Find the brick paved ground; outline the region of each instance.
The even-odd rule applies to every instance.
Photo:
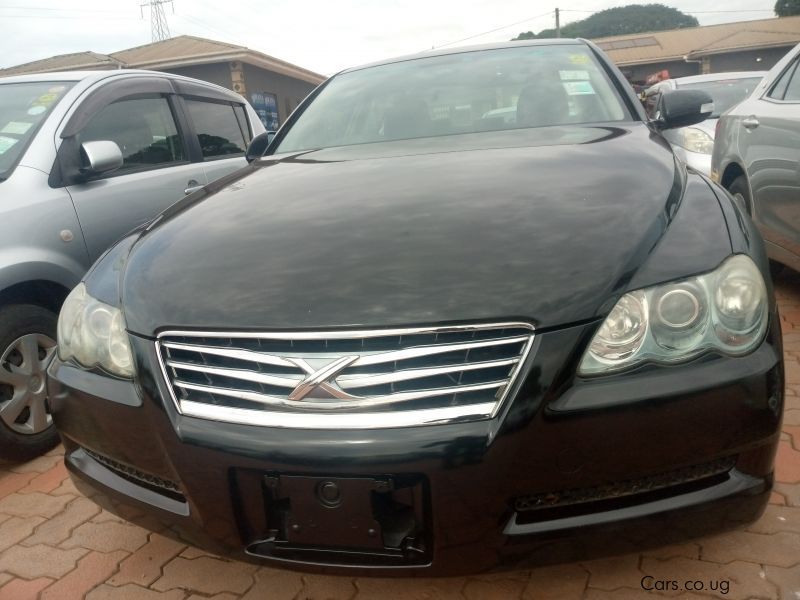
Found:
[[[124,522],[80,495],[68,479],[59,450],[25,464],[0,466],[0,600],[53,599],[197,600],[210,597],[216,600],[367,599],[407,598],[438,599],[638,598],[657,597],[659,593],[642,591],[640,582],[645,574],[660,580],[701,580],[707,583],[727,581],[730,587],[693,595],[682,592],[668,592],[675,598],[780,598],[800,600],[800,275],[790,273],[779,278],[778,291],[782,312],[787,366],[787,396],[784,431],[778,456],[776,491],[764,516],[750,528],[642,553],[495,575],[445,579],[411,580],[311,576],[223,560]]]

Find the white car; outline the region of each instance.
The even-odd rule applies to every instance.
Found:
[[[659,98],[663,92],[679,89],[694,89],[704,91],[711,95],[714,101],[714,110],[711,117],[702,122],[692,126],[665,131],[664,136],[670,143],[676,155],[686,164],[707,175],[710,174],[712,153],[717,121],[722,114],[743,100],[751,93],[766,74],[766,71],[750,71],[709,74],[670,79],[654,85],[645,91],[645,107],[652,119],[657,108]]]
[[[712,178],[723,185],[733,196],[741,208],[749,213],[765,239],[769,258],[800,271],[800,148],[800,44],[776,64],[750,96],[720,119],[712,161]]]

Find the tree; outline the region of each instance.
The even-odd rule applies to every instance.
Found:
[[[699,26],[697,19],[678,10],[661,4],[651,4],[643,5],[634,4],[626,6],[608,9],[597,12],[585,19],[567,24],[561,28],[561,37],[599,38],[603,37],[674,29]],[[547,29],[536,34],[530,31],[521,33],[513,40],[556,37],[556,29]],[[778,0],[779,3],[784,2],[796,5],[800,0]]]
[[[783,17],[796,15],[800,15],[800,0],[777,0],[774,10],[776,15],[779,17]]]

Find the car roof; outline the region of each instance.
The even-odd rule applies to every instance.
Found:
[[[118,69],[114,70],[57,71],[4,77],[0,77],[0,84],[16,83],[51,82],[62,81],[94,83],[101,80],[136,75],[140,76],[144,75],[192,82],[225,92],[233,98],[241,99],[239,95],[227,88],[205,81],[159,71],[135,69]]]
[[[673,80],[677,86],[685,84],[707,82],[723,80],[753,78],[763,78],[767,73],[767,71],[742,71],[738,72],[728,72],[690,76],[685,77],[675,78]]]
[[[373,62],[346,69],[339,73],[356,71],[377,66],[425,58],[455,54],[516,47],[556,45],[588,45],[585,40],[568,38],[548,38],[546,39],[523,40],[508,42],[499,42],[476,45],[434,49]]]

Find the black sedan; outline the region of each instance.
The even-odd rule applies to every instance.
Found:
[[[184,539],[228,556],[319,570],[423,575],[478,571],[524,560],[545,562],[662,543],[755,520],[770,495],[784,396],[780,328],[762,238],[724,190],[676,160],[660,131],[699,122],[714,110],[703,92],[677,91],[663,95],[656,119],[649,122],[631,88],[599,49],[581,40],[542,40],[427,53],[344,71],[323,84],[299,107],[273,140],[254,139],[251,166],[192,195],[110,249],[72,293],[59,316],[59,354],[48,370],[51,407],[76,484],[157,516]]]

